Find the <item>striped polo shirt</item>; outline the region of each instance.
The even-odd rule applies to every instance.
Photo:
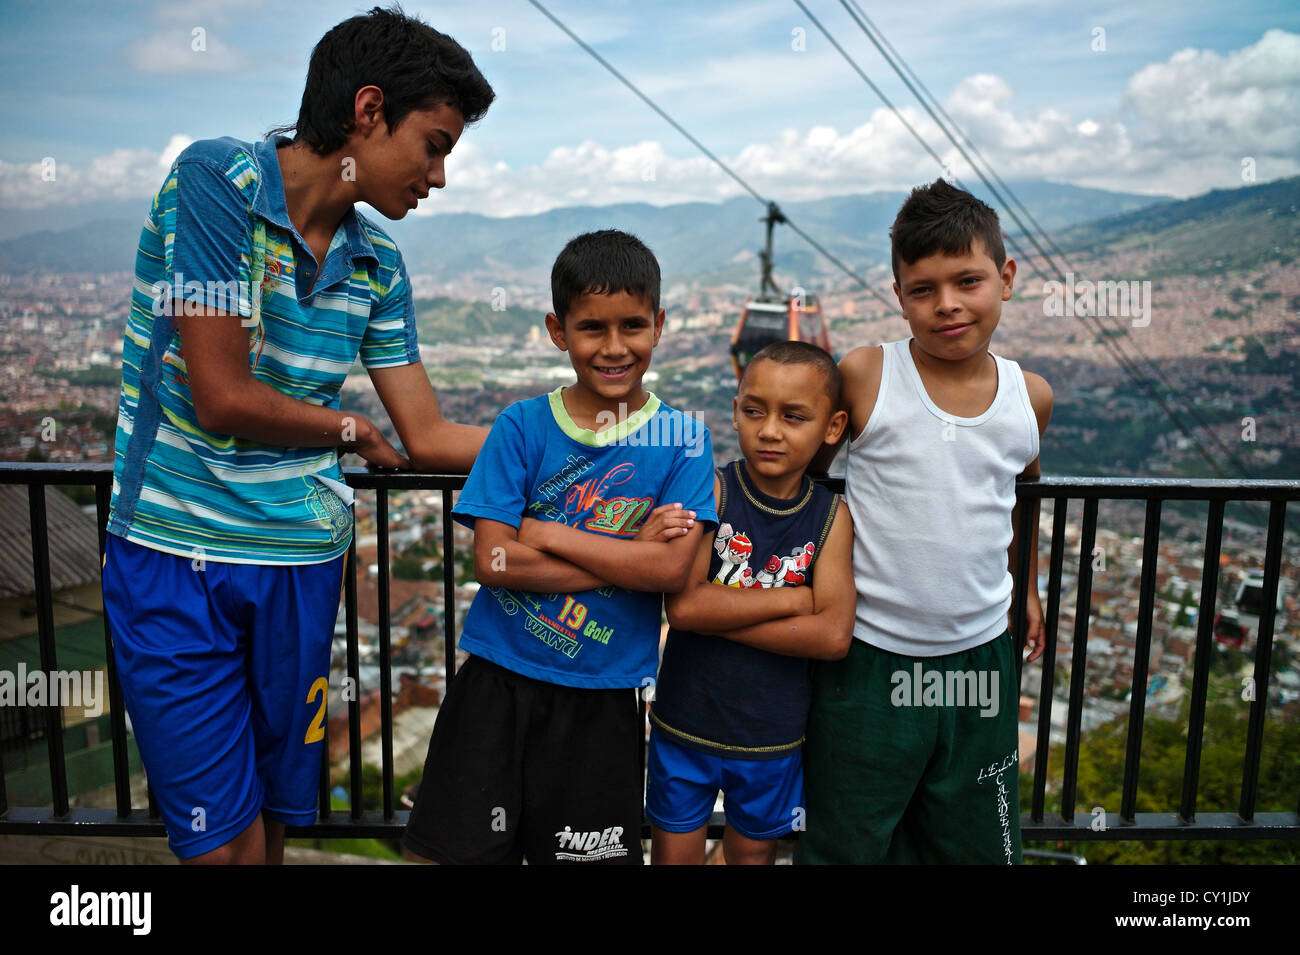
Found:
[[[255,378],[300,401],[338,409],[340,387],[358,355],[367,369],[406,365],[419,360],[410,286],[399,250],[385,233],[353,210],[340,223],[323,262],[318,264],[288,217],[276,146],[287,138],[251,143],[225,138],[194,142],[174,162],[144,222],[136,260],[134,286],[125,332],[109,532],[153,549],[217,562],[302,565],[330,560],[347,549],[352,529],[351,500],[333,447],[290,448],[260,444],[201,428],[195,412],[173,309],[211,307],[240,315],[249,335],[249,368]]]

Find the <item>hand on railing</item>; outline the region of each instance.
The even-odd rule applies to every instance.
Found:
[[[355,439],[344,444],[343,449],[358,454],[368,462],[372,467],[391,470],[412,468],[409,459],[396,450],[383,434],[381,430],[367,419],[358,416],[355,425]]]

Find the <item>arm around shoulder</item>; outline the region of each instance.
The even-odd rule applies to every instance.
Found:
[[[817,567],[814,583],[814,598],[818,620],[817,644],[822,653],[809,655],[822,659],[835,660],[844,658],[851,648],[856,609],[857,597],[852,565],[853,535],[853,521],[846,502],[841,497],[833,524]]]
[[[842,436],[841,443],[855,441],[861,434],[874,411],[880,388],[883,363],[883,348],[879,346],[861,346],[850,351],[839,363],[842,385],[840,408],[848,413],[848,422]],[[834,451],[827,459],[824,448],[816,460],[816,464],[833,461]]]

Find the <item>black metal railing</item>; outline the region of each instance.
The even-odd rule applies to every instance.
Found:
[[[1018,484],[1020,541],[1029,541],[1041,500],[1054,501],[1045,617],[1047,643],[1043,658],[1032,802],[1021,823],[1024,842],[1084,839],[1247,839],[1300,838],[1298,813],[1255,811],[1287,503],[1300,499],[1300,481],[1220,481],[1088,478],[1046,478]],[[1105,827],[1074,821],[1092,582],[1092,562],[1099,500],[1145,501],[1143,557],[1122,798],[1119,814],[1108,814]],[[1136,813],[1162,504],[1167,501],[1209,501],[1182,795],[1176,811]],[[1251,705],[1238,812],[1198,813],[1196,807],[1225,503],[1240,501],[1267,502],[1269,509],[1262,598],[1254,660],[1255,685],[1260,689]],[[397,808],[394,787],[388,493],[406,490],[435,490],[441,492],[445,660],[447,678],[455,673],[455,567],[451,512],[454,492],[463,486],[464,477],[345,469],[351,487],[374,491],[378,562],[382,807],[373,811],[362,810],[361,700],[355,692],[348,700],[350,809],[330,810],[328,737],[324,740],[318,818],[314,824],[289,828],[290,835],[320,838],[397,838],[405,825],[409,812]],[[151,792],[147,808],[132,806],[124,710],[105,618],[104,640],[110,698],[115,808],[70,808],[60,707],[46,706],[43,723],[49,761],[51,806],[9,806],[0,763],[0,834],[164,836]],[[44,492],[47,486],[90,486],[94,488],[102,554],[112,477],[109,465],[90,465],[0,464],[0,484],[27,486],[41,667],[48,673],[58,670]],[[1083,503],[1060,813],[1051,819],[1044,812],[1067,511],[1072,501]],[[360,685],[357,604],[356,537],[350,546],[344,593],[348,674],[354,687]],[[1023,649],[1030,548],[1022,545],[1018,552],[1014,601],[1017,645]],[[721,835],[721,819],[717,814],[710,822],[711,835]],[[828,482],[842,491],[842,478]]]
[[[1053,500],[1053,522],[1045,625],[1046,633],[1032,802],[1022,821],[1023,839],[1240,839],[1300,837],[1300,816],[1295,812],[1255,812],[1287,503],[1300,498],[1300,481],[1080,478],[1047,478],[1017,485],[1020,502]],[[1142,568],[1120,813],[1107,813],[1103,825],[1075,823],[1080,734],[1093,568],[1091,557],[1095,541],[1099,500],[1140,500],[1145,502]],[[1161,512],[1165,501],[1208,501],[1208,512],[1202,558],[1202,578],[1181,800],[1176,812],[1135,812],[1145,714]],[[1267,502],[1269,509],[1263,576],[1263,599],[1254,652],[1254,686],[1260,688],[1251,702],[1238,812],[1197,813],[1196,805],[1211,658],[1225,503],[1242,501]],[[1071,500],[1083,500],[1069,693],[1065,762],[1059,815],[1054,819],[1045,818],[1046,761],[1055,675],[1055,659],[1067,510]],[[1021,584],[1029,574],[1029,548],[1020,548],[1013,608],[1017,646],[1023,648],[1027,592]],[[1037,507],[1021,507],[1017,538],[1027,540]]]

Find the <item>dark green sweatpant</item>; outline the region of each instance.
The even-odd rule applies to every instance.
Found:
[[[855,639],[846,659],[814,665],[813,695],[804,751],[807,827],[799,841],[800,864],[851,863],[966,863],[1011,864],[1022,862],[1018,802],[1018,699],[1011,637],[1005,634],[970,650],[937,657],[911,657],[891,653]]]

